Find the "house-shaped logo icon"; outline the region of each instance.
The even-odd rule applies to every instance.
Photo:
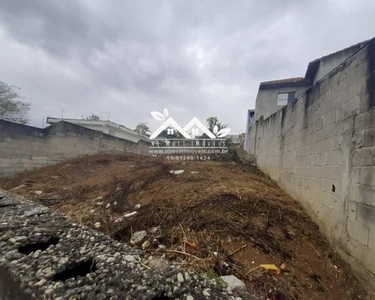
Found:
[[[186,132],[187,132],[195,126],[197,127],[204,133],[209,137],[212,139],[216,138],[214,134],[210,131],[208,130],[206,126],[205,126],[195,117],[182,129]]]
[[[191,137],[173,118],[169,117],[160,127],[151,134],[150,139],[154,139],[163,131],[171,127],[175,129],[181,133],[186,139],[191,139]]]
[[[199,129],[211,139],[215,139],[216,137],[214,133],[213,133],[205,126],[195,117],[185,126],[183,128],[172,118],[168,116],[169,114],[167,109],[164,109],[164,114],[156,111],[152,111],[151,114],[156,120],[162,121],[166,121],[152,133],[150,137],[151,140],[155,139],[160,134],[165,130],[172,130],[169,128],[173,128],[173,130],[177,130],[184,138],[189,139],[194,139],[198,129]],[[217,137],[223,137],[229,134],[231,128],[225,128],[218,132],[217,133]],[[191,130],[192,134],[187,133]]]

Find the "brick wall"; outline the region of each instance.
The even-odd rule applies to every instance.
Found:
[[[336,247],[338,251],[352,266],[357,272],[358,276],[367,282],[375,291],[375,133],[375,40],[372,40],[352,57],[347,60],[318,82],[295,101],[264,120],[260,120],[250,129],[248,149],[255,156],[259,167],[277,181],[282,188],[298,199]]]
[[[70,158],[88,154],[107,153],[131,153],[148,154],[148,143],[141,140],[137,143],[115,137],[80,126],[65,122],[60,122],[44,129],[37,128],[33,127],[0,120],[0,176],[10,175],[23,170],[33,169],[60,162]]]

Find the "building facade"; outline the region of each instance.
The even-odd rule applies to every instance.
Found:
[[[368,40],[314,60],[309,63],[304,77],[299,77],[276,80],[262,82],[261,81],[256,99],[255,110],[248,110],[250,111],[254,111],[254,122],[266,119],[284,107],[294,102],[297,97],[305,92],[318,82],[323,79],[333,70],[360,50],[370,42]],[[249,111],[248,113],[246,124],[245,139],[244,149],[248,151],[249,135],[250,128],[254,124],[250,122]]]
[[[94,130],[117,137],[123,139],[137,143],[141,140],[145,141],[149,141],[148,137],[138,133],[122,125],[120,125],[110,121],[103,121],[101,120],[97,121],[77,119],[65,119],[49,117],[47,119],[47,123],[52,125],[61,121],[63,121],[78,125]]]

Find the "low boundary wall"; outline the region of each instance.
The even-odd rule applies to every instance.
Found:
[[[375,111],[375,42],[373,38],[356,53],[319,81],[293,102],[266,119],[256,122],[249,132],[248,151],[256,157],[257,165],[291,195],[298,199],[321,229],[332,242],[340,254],[352,265],[359,277],[363,279],[369,288],[375,290]]]
[[[0,120],[0,176],[4,176],[11,175],[20,171],[38,168],[48,165],[57,163],[73,157],[90,154],[105,153],[129,153],[148,154],[149,143],[141,140],[137,143],[119,138],[87,128],[62,121],[43,129],[11,122]]]

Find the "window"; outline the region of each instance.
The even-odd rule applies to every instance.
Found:
[[[295,100],[295,93],[297,92],[287,92],[285,93],[279,93],[278,96],[278,106],[284,106],[291,102]]]

